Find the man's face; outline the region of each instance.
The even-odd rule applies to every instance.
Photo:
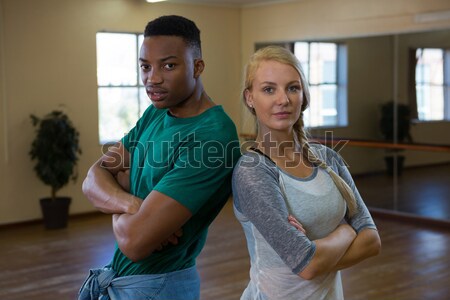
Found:
[[[172,36],[151,36],[144,39],[140,52],[140,60],[141,77],[148,96],[156,108],[175,108],[190,100],[193,94],[199,74],[196,74],[195,67],[195,63],[192,49],[188,47],[184,40],[180,37]]]

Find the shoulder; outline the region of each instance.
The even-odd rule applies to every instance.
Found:
[[[167,109],[159,109],[154,106],[155,105],[150,104],[145,110],[143,114],[142,113],[142,118],[146,119],[151,118],[157,116],[161,116],[167,113]]]
[[[269,177],[274,178],[278,180],[279,171],[275,164],[270,160],[266,157],[262,155],[252,151],[247,151],[240,157],[234,169],[233,174],[233,180],[238,181],[252,178],[259,181],[265,178]]]
[[[242,211],[242,206],[255,209],[260,204],[261,199],[264,199],[268,201],[273,201],[273,193],[276,194],[279,187],[279,173],[278,169],[274,163],[264,156],[251,151],[249,152],[245,152],[240,158],[233,171],[232,182],[232,187],[234,203],[235,206],[238,211]]]
[[[345,165],[345,163],[342,158],[340,154],[334,150],[322,144],[318,143],[310,143],[310,147],[311,149],[317,157],[323,161],[329,166],[336,169]]]
[[[216,121],[215,122],[208,125],[212,126],[218,126],[216,125],[223,126],[231,126],[235,127],[234,123],[233,122],[229,116],[225,111],[221,105],[216,105],[208,109],[198,116],[201,121],[202,122],[206,122],[212,120]]]
[[[195,122],[190,129],[200,138],[202,139],[218,141],[224,143],[232,142],[234,143],[238,142],[238,138],[236,126],[220,105],[216,105],[203,113],[201,115],[197,116]]]
[[[137,125],[141,127],[146,128],[151,124],[154,124],[154,122],[162,122],[164,118],[164,115],[168,114],[167,113],[167,109],[159,109],[154,106],[154,105],[150,104],[145,110],[142,115],[137,122]]]

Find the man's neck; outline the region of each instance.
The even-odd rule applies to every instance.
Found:
[[[169,111],[172,116],[179,118],[184,118],[193,117],[199,115],[210,108],[216,105],[209,97],[204,90],[202,86],[201,88],[195,90],[193,94],[185,101],[181,103],[175,107],[169,108]]]

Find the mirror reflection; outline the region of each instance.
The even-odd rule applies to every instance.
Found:
[[[284,43],[301,60],[311,86],[312,104],[305,119],[312,136],[340,152],[344,158],[367,205],[372,208],[400,212],[428,218],[450,220],[450,133],[450,30],[427,32],[318,41],[304,41]],[[255,45],[259,48],[272,43]]]

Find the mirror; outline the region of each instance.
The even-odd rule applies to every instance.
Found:
[[[450,221],[450,121],[411,121],[410,132],[411,140],[402,140],[398,135],[402,131],[400,127],[395,128],[394,124],[401,125],[403,106],[410,108],[412,102],[417,103],[415,99],[411,99],[410,68],[410,52],[416,53],[416,48],[431,48],[450,49],[450,29],[438,31],[332,40],[326,41],[345,44],[347,49],[348,87],[347,91],[348,107],[348,126],[339,128],[321,128],[309,130],[312,136],[326,137],[328,143],[333,137],[336,141],[329,146],[339,151],[346,161],[364,200],[369,207],[396,211],[423,217]],[[384,117],[384,127],[390,128],[397,134],[393,139],[386,139],[380,123],[382,116],[382,106],[390,101],[396,102],[397,117]],[[448,72],[444,80],[444,90],[447,100],[441,110],[447,109],[447,114],[450,114],[450,58],[446,66]],[[441,76],[431,69],[423,79],[428,82],[434,77]],[[336,144],[338,140],[351,141],[345,144]],[[391,103],[386,109],[395,107]],[[395,142],[402,142],[400,146]]]

